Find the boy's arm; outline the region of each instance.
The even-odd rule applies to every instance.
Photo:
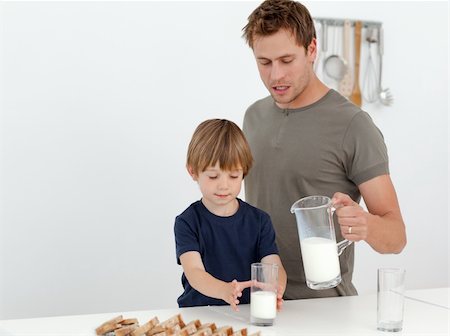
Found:
[[[277,293],[277,310],[281,310],[282,305],[283,301],[282,298],[286,288],[287,280],[287,275],[280,258],[279,255],[274,254],[263,257],[260,262],[266,263],[277,264],[278,266],[278,283],[279,285]]]
[[[218,299],[221,299],[228,303],[236,311],[238,311],[237,305],[239,304],[238,298],[242,296],[242,290],[251,286],[251,281],[239,282],[235,280],[228,283],[218,279],[209,274],[205,269],[200,255],[196,250],[183,253],[180,257],[180,261],[187,279],[192,287],[204,295]]]

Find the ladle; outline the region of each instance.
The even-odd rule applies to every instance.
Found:
[[[327,57],[324,62],[324,68],[326,73],[329,77],[334,79],[338,81],[341,81],[345,74],[347,70],[347,66],[345,61],[341,57],[338,51],[333,48],[333,54]],[[334,29],[333,34],[333,46],[338,49],[338,36],[337,32],[338,26],[334,25],[333,28]]]

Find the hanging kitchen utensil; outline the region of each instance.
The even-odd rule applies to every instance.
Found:
[[[377,75],[372,53],[374,52],[372,46],[378,42],[377,35],[377,30],[373,27],[368,27],[367,30],[367,36],[365,40],[368,42],[368,56],[366,64],[365,74],[363,79],[362,92],[363,97],[366,102],[371,103],[375,102],[379,97],[379,79]]]
[[[393,96],[388,88],[384,89],[382,87],[382,70],[384,50],[384,34],[382,26],[381,28],[380,26],[379,33],[379,81],[378,85],[379,89],[379,98],[381,103],[385,105],[389,106],[393,104]]]
[[[322,30],[323,34],[322,35],[323,40],[321,45],[322,47],[322,54],[323,56],[321,60],[322,61],[321,68],[321,73],[323,77],[323,75],[325,70],[324,59],[328,50],[328,29],[329,29],[328,25],[326,21],[323,21],[323,25]]]
[[[346,71],[342,79],[339,84],[339,91],[343,96],[348,97],[351,95],[353,88],[353,82],[352,73],[350,65],[350,45],[351,23],[349,20],[344,20],[344,30],[343,35],[344,45],[343,58],[347,65]]]
[[[361,107],[362,103],[362,99],[359,84],[360,57],[361,47],[361,41],[362,21],[355,21],[355,27],[354,31],[355,39],[354,43],[355,45],[355,55],[354,78],[354,85],[352,93],[350,99],[354,104]]]
[[[343,59],[340,57],[338,47],[339,46],[338,31],[339,27],[334,24],[333,37],[333,54],[329,56],[325,59],[324,66],[326,73],[329,77],[338,81],[342,80],[345,73],[347,67]]]
[[[326,51],[326,47],[325,43],[327,31],[327,25],[325,21],[318,23],[318,27],[316,28],[317,36],[317,56],[313,66],[314,70],[318,78],[322,79],[323,75],[323,60],[325,56]]]
[[[319,61],[322,55],[321,56],[321,51],[319,45],[321,43],[322,39],[322,24],[323,23],[314,21],[314,23],[316,34],[316,41],[318,45],[317,44],[316,58],[314,62],[313,67],[314,72],[317,72],[317,69]]]

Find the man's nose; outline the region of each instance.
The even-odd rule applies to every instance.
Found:
[[[277,62],[273,62],[271,69],[271,80],[273,81],[277,81],[283,78],[284,77],[284,73],[282,68],[280,64]]]

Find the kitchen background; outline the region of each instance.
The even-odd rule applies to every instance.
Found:
[[[259,79],[252,53],[240,36],[247,17],[260,2],[0,2],[0,319],[175,307],[181,291],[181,267],[176,264],[173,234],[174,218],[201,195],[184,168],[187,144],[196,126],[205,119],[216,117],[230,118],[240,125],[248,104],[268,94]],[[407,269],[407,288],[449,287],[449,212],[448,5],[447,1],[431,2],[325,2],[305,2],[314,17],[382,22],[384,33],[383,88],[389,88],[395,100],[391,106],[363,100],[363,105],[383,132],[390,153],[391,175],[396,187],[408,234],[408,245],[401,255],[378,255],[365,242],[357,243],[354,282],[361,293],[374,293],[376,289],[376,268],[384,266],[401,266]],[[333,52],[343,56],[343,33],[329,31],[328,53],[322,54],[322,61]],[[368,59],[367,29],[363,28],[360,83],[364,80]],[[378,44],[372,44],[375,73],[379,67]],[[323,77],[329,85],[338,87],[338,81]],[[336,36],[341,41],[333,45]]]

